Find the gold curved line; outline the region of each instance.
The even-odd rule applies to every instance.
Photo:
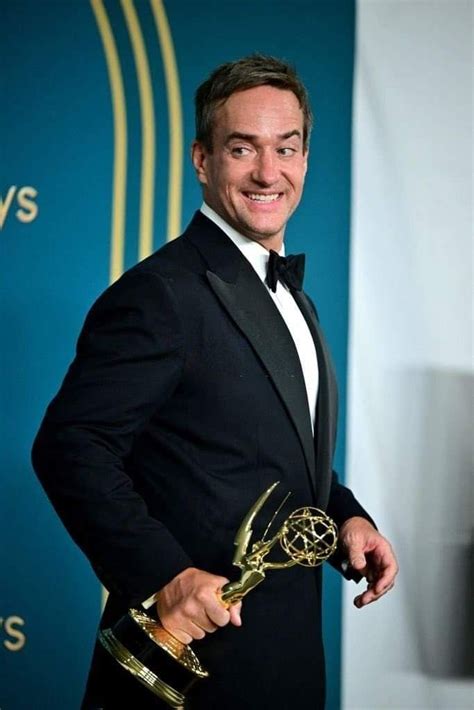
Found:
[[[142,135],[141,180],[140,209],[139,246],[139,260],[143,259],[153,251],[153,222],[155,170],[155,121],[152,84],[149,65],[144,41],[136,11],[132,0],[120,0],[123,10],[132,45],[137,74],[139,91]]]
[[[109,268],[109,282],[112,283],[120,277],[124,268],[125,225],[126,203],[127,151],[127,122],[125,98],[122,74],[118,53],[111,26],[105,9],[102,0],[90,0],[102,42],[107,66],[112,101],[114,130],[114,149],[112,211]],[[101,585],[101,608],[104,609],[108,594],[107,590]]]
[[[183,131],[182,108],[179,77],[172,36],[164,5],[162,0],[151,0],[151,4],[163,59],[169,114],[169,136],[170,144],[169,165],[167,242],[180,235],[181,229],[183,152]]]
[[[114,140],[113,186],[109,277],[110,283],[114,282],[123,273],[124,263],[126,196],[127,168],[127,120],[125,98],[122,74],[117,48],[110,23],[105,9],[102,0],[90,0],[103,45],[109,79],[113,110]]]

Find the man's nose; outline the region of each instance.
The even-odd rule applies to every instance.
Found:
[[[272,152],[263,151],[256,156],[255,162],[253,168],[252,177],[254,181],[262,185],[266,185],[268,186],[273,184],[279,179],[278,162],[278,157]]]

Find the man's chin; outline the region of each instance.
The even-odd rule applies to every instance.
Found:
[[[261,242],[263,243],[283,237],[285,226],[285,224],[271,225],[247,223],[236,228],[240,233],[255,241]]]

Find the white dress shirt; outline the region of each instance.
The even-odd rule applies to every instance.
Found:
[[[217,225],[232,241],[250,263],[268,290],[286,325],[292,337],[298,353],[304,377],[312,426],[314,432],[315,415],[319,376],[317,357],[313,339],[304,317],[289,290],[281,281],[277,282],[276,292],[272,291],[266,283],[267,264],[270,252],[259,243],[242,235],[229,225],[211,208],[204,202],[200,209],[202,213]],[[279,253],[281,257],[285,255],[284,244]]]

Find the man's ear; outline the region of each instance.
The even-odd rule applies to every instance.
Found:
[[[203,185],[207,185],[207,151],[203,144],[198,141],[194,141],[191,148],[191,157],[199,182]]]
[[[304,153],[304,171],[305,177],[308,167],[309,149],[308,147]]]

